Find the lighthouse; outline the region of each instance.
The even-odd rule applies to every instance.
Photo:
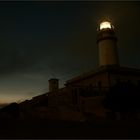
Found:
[[[113,65],[117,66],[119,65],[119,61],[117,47],[117,38],[115,34],[114,26],[110,23],[112,22],[106,21],[104,21],[100,23],[98,28],[97,35],[97,44],[99,52],[99,67],[104,66],[115,66]]]

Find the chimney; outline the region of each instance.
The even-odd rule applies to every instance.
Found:
[[[57,79],[50,79],[49,82],[49,92],[54,92],[58,90],[59,88],[59,80]]]

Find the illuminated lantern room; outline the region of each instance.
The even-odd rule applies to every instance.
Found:
[[[104,21],[102,22],[101,22],[99,26],[99,30],[114,29],[113,25],[108,21]]]

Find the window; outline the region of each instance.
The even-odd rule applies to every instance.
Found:
[[[100,80],[98,83],[98,88],[101,88],[101,84],[102,84]]]

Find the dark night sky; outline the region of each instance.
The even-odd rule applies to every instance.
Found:
[[[60,78],[60,85],[62,86],[65,81],[77,75],[94,69],[98,67],[98,52],[96,44],[97,25],[100,19],[109,17],[116,28],[116,33],[118,37],[118,47],[120,60],[120,64],[131,67],[140,68],[140,34],[139,36],[140,28],[140,2],[0,2],[0,103],[16,101],[27,99],[42,93],[48,91],[48,79],[53,78]]]

